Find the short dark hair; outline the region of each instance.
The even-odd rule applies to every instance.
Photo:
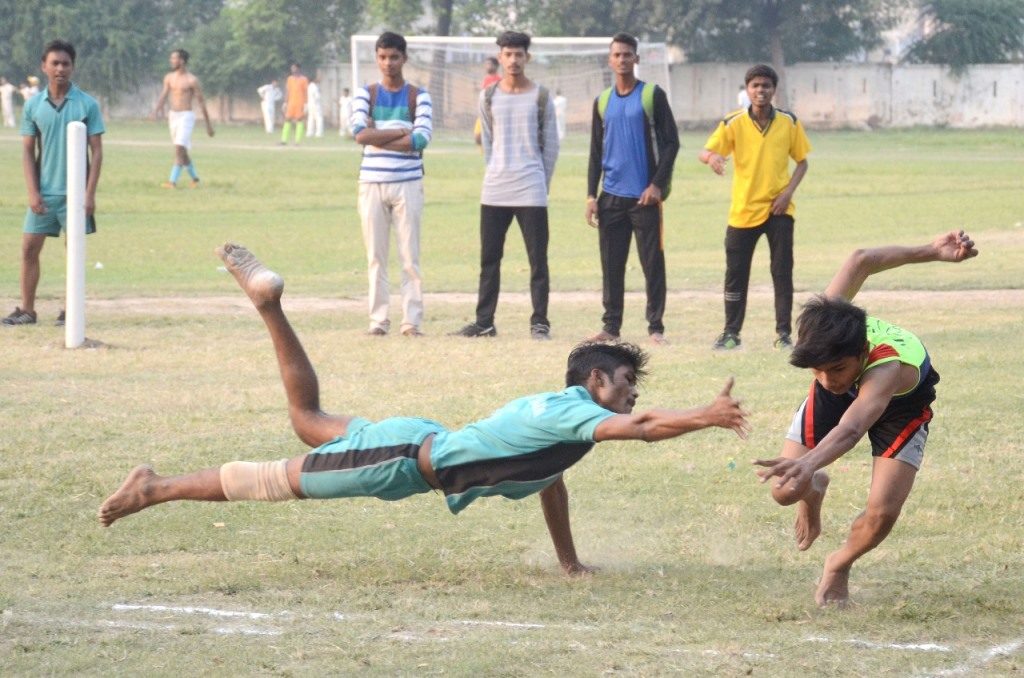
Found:
[[[611,44],[618,43],[627,44],[632,47],[634,54],[638,52],[638,42],[637,38],[625,32],[618,32],[612,37]]]
[[[499,66],[499,62],[497,58],[492,56],[488,56],[485,60],[486,63],[496,68]]]
[[[756,77],[767,77],[772,81],[773,87],[777,87],[778,83],[778,76],[775,70],[771,67],[765,64],[759,64],[748,69],[745,75],[744,84],[747,84]]]
[[[579,344],[570,352],[567,363],[566,386],[584,386],[593,369],[598,369],[610,377],[620,366],[630,366],[640,382],[647,373],[645,369],[649,356],[644,350],[631,343],[584,342]]]
[[[48,54],[52,52],[63,52],[69,55],[69,56],[73,65],[75,63],[76,55],[76,51],[73,45],[69,42],[60,39],[55,39],[45,44],[41,57],[41,61],[46,61]]]
[[[528,52],[531,42],[531,37],[525,33],[513,31],[506,31],[497,37],[496,43],[499,48],[522,48]]]
[[[798,337],[790,357],[790,363],[796,367],[807,368],[822,366],[850,356],[859,356],[864,352],[867,340],[866,313],[863,309],[841,298],[816,295],[807,302],[797,320]]]
[[[402,35],[388,31],[384,31],[378,38],[375,44],[375,51],[381,49],[387,49],[391,48],[396,49],[404,55],[407,53],[407,41]]]
[[[178,48],[174,50],[173,49],[172,54],[177,53],[183,62],[187,64],[190,58],[190,55],[188,51],[182,48]]]

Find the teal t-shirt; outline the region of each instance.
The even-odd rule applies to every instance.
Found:
[[[489,417],[456,431],[438,433],[433,443],[431,461],[446,496],[447,506],[456,514],[477,498],[484,496],[502,496],[512,499],[520,499],[546,488],[593,447],[595,430],[598,424],[615,414],[594,402],[587,390],[578,385],[559,392],[537,394],[512,401],[496,411]]]
[[[103,134],[105,130],[99,105],[94,98],[72,84],[60,106],[56,106],[50,101],[48,88],[41,91],[29,99],[24,106],[20,134],[37,138],[37,152],[36,165],[40,191],[43,196],[62,196],[67,194],[67,124],[77,121],[85,123],[87,136]]]

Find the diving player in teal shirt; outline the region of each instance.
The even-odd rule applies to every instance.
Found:
[[[795,366],[809,368],[813,376],[810,393],[796,413],[779,458],[755,461],[762,483],[776,476],[771,496],[781,505],[797,504],[796,536],[798,549],[807,550],[821,532],[821,508],[830,478],[823,469],[854,447],[867,433],[874,458],[867,507],[854,521],[844,545],[827,557],[815,597],[818,606],[833,603],[843,607],[849,600],[848,577],[854,561],[883,542],[897,520],[920,467],[939,378],[921,341],[912,333],[870,316],[850,302],[870,275],[907,264],[940,261],[956,263],[977,256],[973,241],[961,230],[938,236],[932,243],[916,247],[894,246],[857,250],[845,262],[824,293],[808,302],[798,319],[798,337],[789,361]]]
[[[392,500],[435,490],[444,492],[449,509],[455,514],[479,497],[497,495],[517,499],[539,492],[546,522],[561,566],[569,575],[590,571],[577,557],[569,525],[568,494],[561,474],[602,440],[664,440],[709,427],[729,428],[743,438],[748,430],[745,412],[731,394],[732,378],[709,405],[686,410],[653,409],[633,415],[638,383],[644,376],[647,354],[631,344],[583,343],[569,354],[565,390],[534,395],[512,401],[489,417],[453,432],[429,418],[396,417],[372,423],[360,417],[326,414],[320,409],[318,381],[315,372],[280,306],[284,281],[241,246],[227,244],[217,252],[251,300],[269,329],[286,391],[293,428],[301,440],[317,449],[292,459],[266,463],[233,462],[181,476],[159,477],[150,466],[137,466],[99,509],[98,518],[104,526],[155,504],[171,501],[278,500],[369,496]]]

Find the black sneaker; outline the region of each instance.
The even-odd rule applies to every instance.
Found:
[[[732,350],[737,348],[741,345],[741,341],[738,335],[727,331],[725,331],[717,338],[713,345],[713,350]]]
[[[550,332],[550,328],[548,325],[540,324],[533,324],[530,329],[531,338],[535,340],[545,341],[551,339]]]
[[[55,326],[60,327],[65,326],[65,310],[62,309],[59,314],[55,321]]]
[[[35,312],[24,311],[18,307],[16,307],[13,312],[4,318],[3,317],[2,323],[9,326],[35,324],[37,321],[37,316]]]
[[[780,333],[773,343],[773,348],[777,350],[792,350],[793,344],[791,337],[788,333]]]
[[[488,327],[482,327],[474,322],[468,324],[459,330],[455,332],[450,333],[449,336],[457,336],[473,338],[484,337],[492,337],[496,336],[496,327],[492,325]]]

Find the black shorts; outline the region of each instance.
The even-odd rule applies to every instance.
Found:
[[[939,381],[939,374],[930,366],[928,374],[914,391],[904,396],[894,397],[878,419],[868,431],[873,456],[899,459],[919,469],[928,432],[928,425],[933,415],[930,405],[935,399],[935,386]],[[811,449],[834,428],[856,397],[849,394],[837,395],[826,390],[816,380],[811,383],[810,393],[796,413],[786,437]]]

